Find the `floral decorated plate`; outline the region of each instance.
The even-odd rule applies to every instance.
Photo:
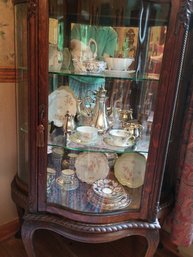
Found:
[[[92,188],[89,189],[87,193],[88,200],[92,205],[101,210],[104,211],[126,208],[131,202],[131,200],[130,196],[126,192],[122,185],[118,184],[116,181],[109,179],[101,179],[95,182],[94,181]]]
[[[100,179],[93,183],[93,191],[98,195],[101,197],[110,199],[113,198],[118,198],[124,194],[125,192],[124,188],[117,182],[113,180],[109,179]]]
[[[100,153],[89,152],[87,153],[80,153],[76,159],[75,164],[76,171],[77,177],[83,182],[87,182],[85,183],[91,184],[100,179],[106,178],[107,174],[108,176],[109,169],[108,160],[106,156],[104,154]]]
[[[68,112],[69,114],[70,115],[75,116],[77,111],[76,98],[74,95],[73,91],[67,86],[61,86],[61,87],[52,92],[49,96],[49,105],[48,116],[49,122],[54,121],[54,123],[61,124],[61,126],[64,124],[65,116]]]
[[[146,159],[144,155],[137,153],[126,153],[122,155],[116,160],[114,167],[115,176],[120,183],[130,188],[137,188],[143,185],[146,166]]]

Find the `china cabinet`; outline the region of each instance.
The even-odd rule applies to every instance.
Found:
[[[72,0],[14,0],[16,52],[17,90],[18,158],[18,172],[12,184],[12,196],[17,206],[22,221],[22,238],[29,257],[36,257],[33,240],[37,230],[51,230],[67,238],[83,242],[94,243],[110,242],[133,235],[144,236],[147,240],[147,249],[145,257],[152,257],[159,242],[159,231],[160,227],[158,219],[160,193],[171,135],[171,130],[177,103],[180,98],[178,93],[182,86],[183,64],[188,35],[191,27],[192,1],[156,0],[135,0],[131,1],[99,0]]]

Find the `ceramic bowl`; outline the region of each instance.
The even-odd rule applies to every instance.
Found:
[[[118,58],[110,57],[106,57],[105,60],[107,63],[108,69],[111,70],[124,71],[128,70],[129,66],[131,65],[134,60],[133,58]]]

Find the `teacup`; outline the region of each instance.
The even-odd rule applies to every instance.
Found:
[[[106,62],[102,61],[97,61],[98,71],[99,72],[103,72],[107,67],[107,66]]]
[[[75,171],[71,169],[65,169],[61,171],[63,181],[65,181],[62,183],[72,183],[75,177]]]
[[[91,60],[87,60],[78,62],[78,61],[73,59],[73,60],[75,71],[78,69],[80,69],[80,71],[84,72],[88,72],[99,73],[104,71],[106,67],[106,63],[103,61]]]
[[[134,143],[135,139],[136,138],[127,131],[122,129],[113,129],[109,131],[109,134],[112,140],[114,145],[119,146],[132,146]]]
[[[88,126],[80,126],[76,128],[79,139],[83,142],[86,143],[92,142],[96,140],[98,135],[98,129],[94,127]]]

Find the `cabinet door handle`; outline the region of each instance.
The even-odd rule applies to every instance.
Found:
[[[37,131],[37,147],[44,147],[44,138],[45,132],[44,134],[45,130],[44,126],[45,125],[41,124],[39,126],[38,124]]]
[[[45,106],[43,104],[39,106],[39,111],[40,123],[37,127],[37,147],[44,147],[45,143],[45,139],[44,141],[45,135],[45,128],[43,124],[44,124],[45,107]]]

